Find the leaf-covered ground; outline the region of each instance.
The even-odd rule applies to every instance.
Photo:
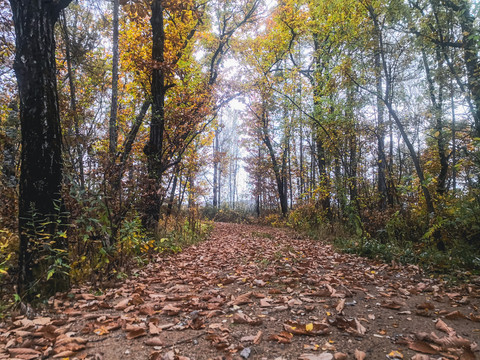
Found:
[[[475,282],[455,288],[448,288],[441,282],[425,276],[415,266],[403,267],[377,263],[355,256],[336,253],[330,245],[304,238],[288,230],[257,226],[218,223],[209,240],[175,255],[160,257],[118,286],[98,295],[89,287],[74,289],[71,294],[54,299],[48,312],[15,317],[0,325],[0,358],[35,359],[39,358],[118,359],[334,359],[474,359],[479,355],[480,325],[480,289]]]

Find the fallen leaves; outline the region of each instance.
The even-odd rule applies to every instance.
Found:
[[[480,316],[475,298],[480,295],[477,286],[471,285],[446,292],[447,287],[434,279],[423,278],[419,269],[405,265],[391,267],[347,254],[336,254],[330,246],[316,242],[294,240],[282,229],[260,228],[271,236],[252,242],[251,237],[238,235],[238,228],[250,235],[252,228],[242,225],[219,224],[220,233],[208,243],[199,244],[169,258],[159,258],[137,273],[138,277],[129,279],[99,295],[89,288],[73,289],[74,297],[61,296],[52,300],[53,311],[29,318],[18,316],[7,325],[0,324],[0,358],[35,359],[43,357],[94,359],[96,343],[115,337],[122,338],[119,347],[146,348],[151,359],[172,360],[187,360],[182,354],[197,358],[205,358],[213,354],[229,358],[259,359],[268,354],[278,354],[278,359],[295,358],[306,360],[387,358],[392,359],[412,358],[418,360],[446,359],[473,360],[478,347],[473,341]],[[419,318],[414,315],[430,316],[432,320]]]
[[[233,323],[240,324],[248,324],[254,326],[260,325],[263,322],[261,318],[253,319],[249,316],[243,313],[239,312],[238,312],[234,314],[233,319]]]
[[[328,325],[321,323],[312,323],[304,324],[292,321],[288,321],[284,323],[284,329],[288,332],[297,335],[302,335],[315,336],[324,335],[330,333],[330,330]]]
[[[334,326],[351,334],[361,336],[365,334],[366,332],[366,328],[362,325],[358,319],[354,318],[348,319],[343,316],[337,316],[329,320],[329,324]]]
[[[435,355],[439,353],[438,350],[434,349],[432,346],[427,343],[423,341],[417,341],[419,340],[415,341],[412,341],[408,343],[408,348],[412,350],[426,354],[430,354]]]
[[[276,341],[279,343],[287,344],[290,343],[292,338],[293,338],[293,334],[289,332],[285,331],[282,331],[278,334],[274,334],[270,335],[268,339],[271,340]]]
[[[355,349],[355,351],[354,355],[356,360],[365,360],[366,358],[366,353],[357,349]]]
[[[405,305],[402,303],[398,302],[394,300],[389,300],[391,301],[382,301],[380,304],[380,306],[388,309],[398,310],[402,308]]]
[[[329,353],[323,352],[325,353],[315,354],[302,354],[297,358],[300,360],[331,360],[333,359],[333,355]]]
[[[126,338],[129,340],[134,339],[148,335],[147,334],[146,330],[144,327],[129,325],[127,325],[125,329],[126,334]]]

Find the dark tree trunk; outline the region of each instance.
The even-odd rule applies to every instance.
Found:
[[[22,140],[21,167],[19,197],[19,225],[20,237],[19,260],[19,293],[24,294],[27,300],[31,300],[38,292],[47,295],[68,285],[67,279],[56,274],[45,284],[46,277],[50,264],[48,260],[40,256],[40,252],[47,244],[40,244],[36,232],[41,227],[45,233],[50,234],[48,241],[54,241],[52,248],[66,249],[66,245],[53,235],[58,230],[57,225],[61,200],[62,170],[62,136],[60,124],[56,76],[54,25],[58,19],[60,11],[69,4],[70,0],[55,2],[43,0],[33,1],[10,0],[15,27],[16,39],[16,53],[14,67],[17,79],[20,101],[20,116]]]
[[[277,186],[277,189],[279,197],[282,215],[285,216],[288,212],[288,195],[285,184],[286,180],[285,171],[286,161],[286,157],[284,154],[281,168],[276,157],[274,149],[269,136],[266,123],[265,114],[262,114],[263,128],[261,129],[263,141],[268,149],[273,168]]]
[[[152,33],[152,58],[153,62],[151,90],[152,102],[152,114],[151,118],[149,140],[143,151],[147,157],[147,165],[150,178],[152,182],[152,192],[147,196],[152,197],[145,209],[144,220],[145,225],[150,228],[157,226],[160,216],[161,201],[162,197],[159,190],[161,185],[163,171],[164,171],[162,162],[163,150],[163,141],[165,125],[165,97],[167,89],[165,84],[164,61],[164,47],[165,39],[164,22],[163,18],[164,14],[164,8],[161,0],[153,0],[151,7],[152,11],[151,19]]]

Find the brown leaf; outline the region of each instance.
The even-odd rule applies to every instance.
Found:
[[[144,315],[151,316],[155,314],[154,306],[151,304],[143,304],[139,309],[139,313],[140,315]]]
[[[252,292],[249,292],[242,294],[235,298],[235,299],[232,304],[235,305],[242,305],[247,304],[251,302],[250,297],[252,296]]]
[[[454,330],[448,326],[445,322],[440,319],[438,319],[435,325],[436,329],[437,329],[446,333],[450,335],[450,334],[454,335],[455,334],[455,330]]]
[[[139,327],[132,327],[125,331],[127,331],[126,338],[130,340],[133,339],[145,336],[147,335],[145,328]]]
[[[161,357],[161,360],[173,360],[175,359],[175,355],[174,351],[170,350]]]
[[[360,321],[355,318],[356,330],[360,335],[364,335],[366,333],[366,329],[360,322]]]
[[[343,313],[342,312],[344,308],[346,299],[341,299],[338,303],[336,307],[336,311],[339,313]]]
[[[438,351],[432,347],[432,346],[425,342],[421,341],[412,341],[408,343],[409,350],[410,349],[422,353],[435,355],[438,354]]]
[[[85,349],[87,347],[83,344],[74,343],[71,343],[60,346],[55,345],[54,352],[57,354],[68,352],[77,352]]]
[[[325,353],[317,354],[301,354],[298,359],[299,360],[329,360],[333,359],[333,357],[330,353],[324,352]]]
[[[290,299],[287,303],[289,307],[293,307],[298,305],[302,305],[304,303],[301,300],[297,299]]]
[[[203,318],[202,318],[198,316],[196,317],[188,323],[188,325],[191,329],[198,330],[204,327],[205,327]]]
[[[452,336],[441,338],[437,338],[435,339],[435,343],[439,345],[444,349],[453,348],[459,348],[463,347],[465,348],[470,347],[470,341],[466,339],[459,337],[451,335]]]
[[[268,340],[277,341],[278,343],[282,343],[285,344],[290,343],[292,338],[293,338],[293,334],[285,331],[283,331],[278,334],[273,334],[268,337]]]
[[[122,300],[118,303],[118,304],[114,306],[115,311],[116,310],[121,310],[119,311],[126,309],[130,300],[131,299],[127,298]]]
[[[417,354],[412,357],[412,360],[429,360],[434,359],[430,357],[430,356],[422,354]]]
[[[156,337],[145,340],[145,344],[148,346],[163,346],[165,345],[164,341],[160,338],[159,337]]]
[[[181,309],[171,304],[167,304],[162,310],[166,315],[173,316],[177,315],[180,313]]]
[[[258,331],[253,341],[254,344],[258,345],[261,341],[261,340],[263,333],[262,331]]]
[[[354,352],[355,358],[357,360],[362,360],[366,359],[366,353],[357,349],[355,349],[355,354]]]
[[[346,360],[348,359],[348,355],[344,353],[338,352],[334,354],[334,359],[337,360]]]
[[[80,337],[70,337],[66,335],[61,335],[56,339],[55,344],[55,346],[60,346],[73,343],[84,344],[88,343],[87,342],[87,340]]]
[[[238,312],[234,314],[233,319],[233,323],[240,324],[247,324],[253,320],[247,315],[243,313],[238,313]]]
[[[478,322],[480,322],[480,316],[474,315],[472,312],[469,317],[471,321]]]
[[[150,335],[158,335],[162,330],[153,323],[151,322],[149,322],[148,325]]]
[[[424,310],[434,310],[435,308],[435,307],[432,303],[428,302],[423,302],[425,303],[417,304],[416,307],[417,309]]]
[[[84,294],[79,294],[75,296],[77,299],[81,299],[89,301],[94,300],[95,300],[95,296],[92,294],[86,293],[82,293]]]
[[[140,294],[135,293],[132,298],[131,300],[131,304],[134,305],[140,305],[144,303],[144,301]]]
[[[260,307],[270,307],[272,306],[267,299],[260,299]]]
[[[51,323],[51,318],[47,317],[39,317],[41,318],[37,318],[33,319],[33,323],[36,325],[49,325],[47,324]]]
[[[11,356],[23,359],[28,359],[26,360],[32,359],[36,359],[40,357],[41,356],[41,352],[28,348],[8,348],[7,350],[10,354]]]
[[[59,359],[68,358],[72,356],[75,355],[75,352],[73,351],[65,350],[53,356],[54,359],[61,358]]]
[[[255,335],[248,335],[250,336],[245,336],[240,339],[241,342],[253,342],[255,339]]]
[[[382,307],[395,310],[398,310],[404,305],[394,300],[390,300],[392,301],[381,301],[383,302],[379,305]]]
[[[450,320],[461,319],[465,319],[467,318],[464,314],[457,310],[457,311],[450,312],[449,314],[445,315],[445,319],[446,318]]]
[[[472,350],[469,348],[465,348],[463,352],[460,357],[460,360],[476,360],[476,357]]]

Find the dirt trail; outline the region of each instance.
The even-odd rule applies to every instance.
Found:
[[[480,292],[478,284],[470,284],[454,289],[447,288],[440,282],[423,276],[416,267],[394,267],[350,255],[338,254],[328,244],[303,238],[291,231],[266,227],[217,223],[209,240],[175,255],[160,257],[116,288],[109,289],[97,296],[88,288],[74,289],[72,294],[52,300],[51,311],[31,318],[17,317],[14,322],[0,325],[0,358],[32,359],[37,358],[120,359],[307,359],[311,360],[340,359],[474,359],[479,355],[477,343],[480,339]]]

